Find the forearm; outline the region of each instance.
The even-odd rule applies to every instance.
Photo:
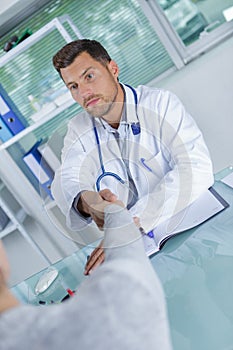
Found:
[[[139,230],[136,226],[130,212],[126,209],[116,204],[112,204],[107,206],[106,206],[104,210],[105,214],[104,231],[105,229],[104,243],[104,247],[109,248],[126,247],[142,238]],[[142,242],[140,242],[138,247],[142,246]],[[106,256],[108,256],[109,251],[106,251]]]
[[[84,192],[84,191],[80,193],[76,196],[76,197],[74,201],[74,207],[77,212],[85,218],[91,217],[90,216],[89,208],[88,206],[82,195]]]

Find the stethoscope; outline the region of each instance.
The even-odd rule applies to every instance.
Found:
[[[98,177],[96,181],[96,188],[99,193],[100,189],[100,184],[102,179],[107,176],[110,176],[114,178],[118,181],[123,184],[125,184],[125,181],[118,175],[116,173],[110,172],[105,171],[102,154],[101,147],[97,130],[94,118],[92,120],[94,133],[95,135],[98,152],[101,169],[102,172]],[[136,135],[140,134],[141,130],[139,121],[136,123],[132,123],[131,126],[132,131],[134,135]],[[130,86],[125,84],[125,85],[129,87],[133,93],[134,97],[135,106],[135,110],[138,121],[139,120],[137,112],[138,99],[137,96],[135,89]],[[144,159],[144,158],[140,159],[143,163]]]
[[[114,178],[122,184],[125,185],[126,183],[119,175],[113,172],[109,172],[105,170],[101,148],[100,142],[97,130],[95,123],[95,119],[93,118],[92,117],[93,128],[95,136],[98,152],[99,159],[102,173],[97,177],[96,184],[96,188],[99,193],[100,189],[100,186],[101,180],[105,177],[109,176]],[[135,105],[135,111],[138,121],[139,122],[133,123],[131,125],[131,129],[133,133],[133,135],[137,135],[140,134],[141,130],[138,116],[137,112],[137,108],[138,102],[137,94],[134,88],[129,85],[125,84],[126,86],[130,88],[133,93]],[[146,159],[142,158],[140,160],[142,164],[146,167],[148,171],[153,171],[145,164],[145,160]],[[153,232],[154,231],[150,231],[147,235],[152,238],[154,237]],[[142,233],[145,234],[145,232]]]

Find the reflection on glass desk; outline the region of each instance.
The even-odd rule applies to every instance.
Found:
[[[51,266],[58,271],[58,275],[54,281],[43,293],[37,294],[36,291],[36,287],[39,280],[48,270],[50,268],[47,268],[32,276],[22,282],[11,288],[12,292],[16,295],[19,300],[24,303],[28,303],[36,305],[57,303],[61,302],[63,298],[67,297],[67,290],[76,291],[79,284],[87,277],[83,274],[85,265],[87,260],[87,256],[91,254],[94,245],[92,246],[88,246],[78,250],[78,251]]]
[[[228,350],[233,349],[233,218],[233,189],[220,181],[222,177],[228,175],[233,169],[229,167],[216,175],[214,188],[230,205],[227,209],[197,227],[182,233],[168,240],[160,252],[151,257],[151,262],[162,283],[166,298],[173,345],[174,350]],[[12,288],[23,301],[38,304],[39,300],[59,301],[67,294],[66,287],[78,291],[78,285],[84,279],[83,270],[87,257],[94,248],[86,247],[71,256],[55,264],[59,272],[59,276],[45,293],[37,296],[32,292],[40,274],[34,276]],[[156,337],[156,328],[154,332]]]

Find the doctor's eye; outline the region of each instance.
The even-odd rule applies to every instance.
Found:
[[[86,76],[86,80],[92,80],[94,77],[94,73],[88,73]]]
[[[76,90],[78,89],[78,85],[76,84],[72,84],[74,85],[70,85],[70,87],[69,87],[71,91]]]

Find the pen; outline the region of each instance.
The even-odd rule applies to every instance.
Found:
[[[70,296],[74,296],[75,294],[71,289],[67,288],[66,290],[67,292]]]
[[[142,235],[146,235],[151,238],[154,238],[154,235],[153,230],[152,230],[147,233],[146,233],[144,229],[140,226],[139,229]]]

